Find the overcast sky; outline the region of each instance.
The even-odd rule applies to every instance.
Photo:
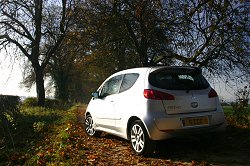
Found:
[[[29,92],[27,90],[23,89],[20,88],[20,83],[22,79],[22,71],[20,66],[18,62],[15,63],[15,65],[12,65],[10,58],[6,57],[3,52],[0,52],[0,94],[9,95],[28,96],[36,96],[35,88],[31,88],[33,89]]]
[[[0,51],[0,94],[5,95],[14,95],[30,97],[32,96],[35,97],[36,95],[36,91],[34,87],[32,88],[30,92],[29,92],[24,88],[20,88],[20,83],[22,80],[22,72],[20,64],[16,61],[15,65],[12,65],[10,59],[7,57],[5,57],[3,52],[1,53]],[[217,92],[219,96],[223,99],[227,101],[232,101],[235,99],[234,94],[234,90],[228,86],[227,85],[227,84],[221,81],[215,80],[211,80],[209,81],[211,85]]]

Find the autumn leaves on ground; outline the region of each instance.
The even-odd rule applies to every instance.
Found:
[[[163,141],[158,143],[157,151],[149,157],[136,156],[132,150],[128,141],[108,134],[104,133],[98,138],[87,137],[82,127],[82,123],[86,106],[78,105],[67,110],[49,109],[36,107],[22,109],[21,114],[17,120],[15,133],[12,134],[10,139],[1,140],[0,145],[0,165],[194,165],[248,165],[250,162],[249,156],[250,152],[250,130],[230,127],[225,132],[218,135],[205,135],[197,137],[182,138]]]

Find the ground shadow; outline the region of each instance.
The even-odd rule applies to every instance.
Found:
[[[238,128],[228,127],[226,131],[221,133],[211,134],[207,134],[192,136],[187,136],[179,138],[175,138],[157,142],[157,148],[154,154],[147,157],[153,160],[168,160],[182,162],[189,162],[196,161],[202,163],[202,162],[217,165],[249,165],[250,161],[250,129],[242,129]],[[122,146],[130,146],[128,141],[118,137],[105,133],[101,134],[101,138],[110,139],[118,141],[124,145]]]
[[[206,134],[198,136],[187,137],[179,138],[175,138],[163,141],[159,141],[157,147],[157,152],[151,157],[155,158],[166,159],[170,159],[174,161],[193,161],[191,160],[198,161],[204,161],[208,163],[212,163],[222,165],[249,165],[250,161],[250,129],[243,129],[231,128],[229,127],[225,132],[214,134]]]

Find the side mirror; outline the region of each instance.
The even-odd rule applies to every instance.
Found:
[[[94,92],[93,91],[92,96],[94,99],[99,98],[99,92]]]

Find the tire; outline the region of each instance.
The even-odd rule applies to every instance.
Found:
[[[137,121],[134,121],[130,129],[130,141],[132,148],[137,155],[143,155],[145,156],[153,153],[156,147],[156,142],[150,139],[146,130],[143,124],[140,120],[135,120]]]
[[[87,134],[87,135],[91,136],[96,137],[100,136],[101,132],[95,130],[93,122],[93,119],[91,115],[87,115],[85,119],[85,121],[84,125],[85,131]]]

